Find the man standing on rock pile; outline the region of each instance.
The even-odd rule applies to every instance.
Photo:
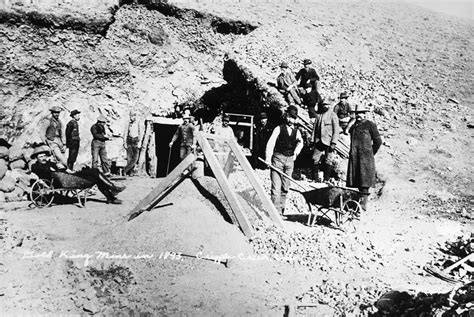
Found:
[[[328,180],[330,176],[327,166],[326,161],[329,154],[334,151],[339,137],[339,126],[338,119],[335,113],[329,110],[329,102],[325,101],[322,101],[318,108],[312,134],[312,139],[314,144],[313,161],[313,179],[318,182],[323,181],[319,175],[319,172],[324,165],[324,180]]]
[[[98,168],[99,156],[101,163],[102,171],[106,176],[110,175],[110,164],[107,157],[106,145],[105,142],[110,139],[106,135],[105,125],[107,120],[102,114],[98,118],[96,123],[92,126],[90,130],[92,134],[93,138],[91,145],[92,157],[92,168]]]
[[[303,140],[300,132],[295,125],[298,114],[298,109],[294,106],[288,106],[285,117],[285,124],[276,127],[273,132],[268,141],[266,149],[266,158],[267,164],[272,166],[291,177],[293,172],[294,165],[294,161],[301,151],[303,147]],[[271,198],[276,209],[280,211],[283,217],[284,214],[286,198],[290,185],[289,179],[281,175],[276,171],[271,169]]]
[[[43,142],[49,146],[56,160],[60,163],[65,167],[69,166],[68,165],[64,155],[66,148],[63,141],[62,128],[62,123],[59,119],[60,113],[62,109],[57,106],[55,106],[50,109],[51,115],[43,119],[43,122],[40,124],[41,128],[41,132],[40,136]]]
[[[68,147],[69,151],[67,163],[67,167],[71,170],[73,170],[74,164],[77,158],[80,146],[79,126],[78,125],[80,111],[76,110],[72,110],[70,114],[72,118],[68,123],[66,127],[66,146]]]
[[[347,177],[347,186],[358,188],[361,192],[366,194],[361,201],[361,207],[366,211],[369,192],[369,188],[375,186],[375,161],[374,157],[382,144],[382,140],[376,125],[372,122],[366,119],[366,113],[368,110],[364,105],[357,105],[355,111],[356,118],[351,120],[346,129],[350,132],[351,142],[349,157]]]

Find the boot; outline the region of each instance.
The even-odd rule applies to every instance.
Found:
[[[112,195],[109,199],[108,197],[106,203],[109,204],[122,204],[122,200],[119,199],[113,196]]]
[[[318,182],[316,183],[322,182],[322,181],[319,176],[319,164],[315,164],[317,165],[313,165],[312,174],[314,182]]]
[[[107,189],[111,191],[111,193],[115,196],[126,188],[126,186],[118,186],[113,183],[104,175],[100,173],[99,174],[99,179]]]

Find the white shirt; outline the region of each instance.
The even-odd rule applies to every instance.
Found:
[[[273,130],[272,134],[267,143],[266,150],[266,160],[269,161],[273,155],[275,145],[277,140],[280,133],[280,125]],[[301,134],[299,130],[298,129],[296,135],[297,143],[296,147],[295,149],[294,156],[295,160],[303,148],[303,140]],[[291,127],[287,125],[285,125],[289,135],[291,135],[293,131],[294,128]]]

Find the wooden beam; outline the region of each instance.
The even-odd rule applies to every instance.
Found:
[[[228,178],[233,168],[234,160],[234,156],[232,155],[232,151],[229,151],[229,153],[226,162],[224,166],[224,172],[226,176],[226,178]]]
[[[129,221],[133,219],[145,211],[150,210],[160,201],[163,196],[162,194],[170,187],[176,182],[180,180],[183,172],[184,172],[193,164],[195,160],[195,156],[191,153],[166,177],[160,181],[160,183],[143,199],[139,203],[127,216]]]
[[[247,159],[240,149],[235,139],[230,139],[228,142],[233,152],[243,169],[245,173],[251,184],[257,193],[261,200],[265,209],[266,209],[271,220],[279,226],[283,228],[283,221],[281,217],[261,183],[257,179],[251,166]]]
[[[146,124],[145,131],[142,144],[142,147],[140,151],[138,160],[137,165],[137,169],[140,173],[144,171],[145,167],[146,158],[146,154],[149,142],[151,137],[151,133],[153,129],[153,125],[151,121],[147,121]]]
[[[243,211],[243,209],[234,190],[233,189],[227,179],[222,168],[217,160],[211,147],[208,141],[201,132],[197,132],[197,138],[198,142],[202,149],[206,159],[210,166],[215,176],[217,181],[230,205],[231,208],[238,222],[238,224],[245,235],[250,239],[253,235],[253,229],[249,221]]]

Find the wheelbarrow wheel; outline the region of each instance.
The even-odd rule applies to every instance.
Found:
[[[41,208],[50,206],[54,199],[54,188],[52,182],[47,180],[42,180],[38,180],[32,185],[30,193],[30,198],[36,207]]]
[[[337,225],[346,230],[352,231],[352,232],[356,231],[358,222],[360,219],[360,215],[362,208],[358,201],[351,200],[346,200],[343,205],[341,212],[337,218]]]

